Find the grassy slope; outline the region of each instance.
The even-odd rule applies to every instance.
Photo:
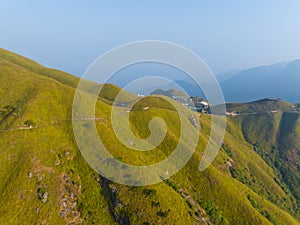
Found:
[[[65,72],[58,70],[44,67],[36,62],[31,60],[24,57],[0,48],[0,57],[3,62],[7,63],[9,62],[14,64],[14,66],[18,66],[26,69],[25,73],[32,72],[44,76],[48,77],[57,81],[70,87],[76,88],[80,79]],[[115,98],[118,93],[119,93],[121,89],[115,85],[111,84],[106,84],[102,89],[100,94],[100,98],[102,98],[108,102]],[[125,91],[121,94],[123,98],[120,98],[121,101],[127,99],[132,100],[130,99],[135,99],[135,96]],[[88,81],[87,83],[90,87],[91,92],[99,90],[99,85],[96,83]],[[6,88],[9,88],[11,86],[6,85]],[[28,83],[29,86],[32,83]],[[13,80],[10,81],[14,82]],[[11,98],[6,98],[9,99]]]
[[[298,224],[298,221],[285,211],[293,206],[287,195],[274,180],[276,175],[272,168],[262,159],[244,139],[239,125],[242,121],[229,120],[227,133],[224,147],[211,167],[202,173],[198,172],[198,167],[209,133],[210,121],[209,116],[201,117],[202,132],[197,150],[188,164],[178,173],[165,182],[145,187],[131,187],[105,182],[90,169],[81,156],[76,146],[71,127],[71,109],[76,79],[58,71],[55,77],[50,70],[12,53],[0,50],[0,76],[5,82],[0,82],[0,109],[7,105],[16,106],[18,102],[23,102],[19,117],[12,116],[0,125],[0,129],[9,129],[23,126],[25,121],[32,120],[36,126],[45,126],[35,129],[0,132],[0,200],[0,224],[64,224],[68,222],[91,224],[115,224],[113,216],[139,224],[194,224],[195,218],[201,218],[212,224],[272,224]],[[158,161],[172,152],[169,146],[175,146],[178,140],[178,117],[171,107],[157,99],[146,98],[140,105],[142,107],[155,102],[156,107],[146,112],[137,108],[132,112],[131,123],[133,131],[143,138],[150,134],[143,126],[154,116],[163,116],[169,126],[168,134],[165,140],[153,154],[128,153],[128,149],[119,143],[114,136],[109,121],[97,125],[100,134],[113,149],[112,153],[124,161],[139,164]],[[72,203],[76,202],[75,212],[80,212],[80,216],[69,215],[63,219],[60,215],[63,192]],[[99,116],[107,117],[111,108],[107,101],[98,101],[96,112]],[[39,188],[44,189],[49,193],[47,203],[42,203],[37,194]],[[112,198],[112,190],[117,190],[114,197],[122,203],[122,207],[116,207]],[[113,99],[113,94],[118,92],[111,85],[107,90],[109,94],[108,101]],[[74,193],[74,202],[70,196],[70,192]],[[69,178],[62,178],[65,173]],[[33,174],[32,178],[29,177],[29,172]]]
[[[256,146],[256,150],[274,170],[277,175],[276,181],[282,188],[286,192],[288,197],[291,201],[293,206],[289,207],[290,211],[299,215],[300,195],[299,187],[300,185],[300,176],[299,172],[300,156],[299,152],[300,148],[299,137],[300,139],[300,126],[299,122],[300,114],[293,109],[295,108],[288,108],[284,107],[290,103],[280,102],[281,106],[276,113],[264,112],[248,115],[246,114],[238,116],[232,118],[235,122],[240,124],[240,127],[246,140],[251,144]],[[262,108],[268,108],[268,102],[261,102]],[[244,106],[243,110],[249,110]]]
[[[61,179],[62,174],[65,173],[72,179],[78,183],[74,185],[74,192],[82,192],[79,196],[78,203],[82,199],[86,199],[84,203],[88,209],[97,211],[90,220],[94,219],[103,224],[109,223],[113,223],[111,216],[106,213],[107,203],[104,199],[97,183],[92,176],[92,172],[87,166],[77,150],[72,136],[70,132],[71,128],[71,121],[63,121],[53,124],[50,123],[63,119],[70,118],[71,112],[71,104],[66,103],[71,103],[74,91],[72,88],[51,79],[33,73],[19,66],[13,65],[9,62],[1,60],[0,64],[1,68],[1,78],[7,82],[1,82],[0,90],[5,90],[5,95],[1,95],[1,106],[8,105],[13,105],[18,101],[22,100],[28,93],[32,93],[26,100],[26,105],[22,111],[22,115],[6,128],[13,128],[23,126],[25,121],[32,119],[37,126],[46,126],[37,129],[0,132],[1,166],[0,172],[1,176],[1,181],[0,224],[17,224],[23,221],[27,224],[32,224],[36,223],[41,224],[48,222],[52,224],[64,224],[64,221],[58,214],[60,210],[57,204],[61,204],[60,196],[68,186]],[[42,187],[46,188],[49,194],[48,200],[44,205],[38,198],[36,191]],[[55,166],[56,160],[60,160],[60,165]],[[71,159],[68,160],[66,155],[67,151]],[[33,178],[29,178],[29,173],[33,174]],[[38,207],[40,213],[35,213]],[[11,83],[10,87],[6,83]],[[92,199],[98,199],[96,202]]]
[[[245,103],[230,103],[226,104],[227,108],[227,111],[233,112],[238,111],[241,113],[245,113],[262,112],[267,112],[279,110],[286,111],[292,111],[296,110],[296,105],[291,103],[288,103],[278,99],[261,99],[263,100],[258,100],[253,102]]]

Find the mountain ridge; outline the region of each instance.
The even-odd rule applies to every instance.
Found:
[[[283,157],[278,157],[284,165],[279,168],[273,167],[255,147],[250,138],[247,142],[245,132],[246,123],[242,118],[247,115],[228,117],[225,139],[218,156],[208,169],[200,173],[198,167],[210,133],[210,115],[193,113],[185,109],[187,113],[195,116],[199,119],[201,126],[198,145],[192,157],[186,166],[171,178],[157,184],[143,187],[132,187],[114,183],[99,175],[88,166],[77,146],[72,129],[72,106],[75,90],[73,78],[63,73],[55,73],[55,78],[49,77],[53,71],[45,68],[33,71],[9,61],[0,55],[0,78],[6,82],[0,82],[0,181],[0,224],[9,224],[152,224],[299,224],[298,206],[291,188],[292,183],[281,177],[279,169],[284,170],[286,163]],[[142,98],[130,114],[130,124],[133,131],[138,137],[145,138],[149,136],[148,123],[155,117],[162,117],[168,126],[167,135],[161,144],[152,152],[134,152],[120,143],[115,136],[110,120],[111,105],[116,95],[122,89],[110,84],[104,97],[100,95],[95,108],[95,118],[103,118],[96,123],[97,130],[104,143],[115,157],[125,162],[138,164],[158,162],[168,156],[179,141],[180,127],[176,111],[167,109],[171,105],[155,96]],[[290,140],[297,140],[298,131],[291,127],[284,127]],[[248,136],[254,135],[254,140],[259,140],[255,132],[258,128],[249,128]],[[293,152],[298,143],[291,142],[293,147],[286,152]],[[188,118],[185,119],[190,129],[194,129]],[[89,121],[82,120],[84,127],[88,126]],[[292,118],[295,122],[297,125],[298,118]],[[127,110],[120,106],[118,110]],[[150,105],[148,110],[142,109]],[[291,119],[289,115],[284,119]],[[264,113],[267,118],[270,114]]]
[[[242,102],[252,101],[255,99],[259,99],[268,97],[281,98],[287,101],[296,102],[300,102],[300,96],[296,95],[297,91],[297,87],[300,82],[299,78],[300,72],[300,60],[295,60],[291,62],[286,62],[252,68],[242,71],[230,78],[221,83],[221,85],[225,98],[227,102],[233,102],[237,101]]]

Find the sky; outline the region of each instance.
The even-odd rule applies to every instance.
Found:
[[[0,47],[13,51],[35,60],[48,67],[56,68],[80,76],[94,60],[109,50],[119,45],[129,42],[144,40],[161,40],[173,42],[188,48],[200,56],[214,72],[218,74],[237,69],[242,69],[300,58],[300,0],[250,0],[236,1],[232,0],[182,1],[157,0],[147,1],[136,0],[120,1],[101,1],[91,0],[87,1],[71,0],[28,0],[24,1],[14,0],[0,0]]]

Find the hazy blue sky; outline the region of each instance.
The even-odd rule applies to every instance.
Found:
[[[187,47],[195,52],[207,62],[214,72],[219,73],[234,69],[242,68],[300,58],[300,0],[244,0],[238,1],[234,0],[180,1],[113,1],[98,1],[28,0],[24,1],[10,0],[0,0],[0,47],[8,49],[34,59],[47,66],[61,69],[75,74],[80,75],[93,60],[108,50],[121,44],[128,42],[146,39],[156,39],[170,41]]]

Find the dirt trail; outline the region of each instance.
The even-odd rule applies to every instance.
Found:
[[[103,118],[99,118],[93,117],[95,118],[87,118],[69,119],[64,119],[54,120],[50,122],[43,124],[35,126],[27,126],[23,125],[15,128],[7,129],[0,129],[0,132],[14,131],[23,130],[30,130],[37,129],[50,126],[56,125],[62,122],[71,121],[100,121],[102,123],[106,121],[107,121],[108,118],[107,117]]]

